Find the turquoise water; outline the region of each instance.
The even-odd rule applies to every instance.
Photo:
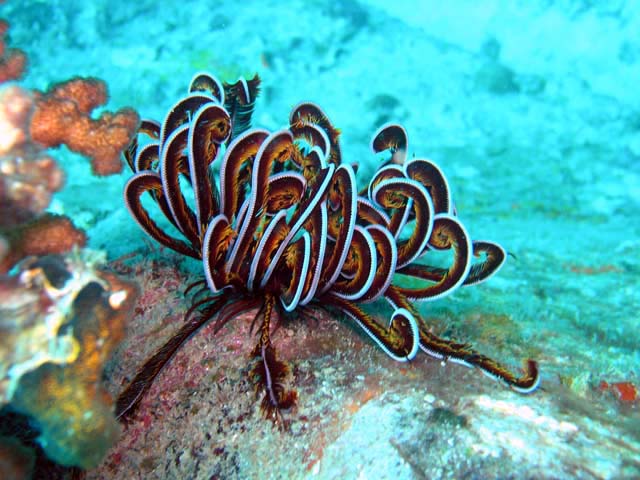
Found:
[[[349,327],[292,327],[284,355],[295,362],[302,406],[291,414],[297,426],[292,437],[271,429],[245,398],[251,390],[242,373],[253,339],[234,357],[232,332],[215,343],[207,383],[188,386],[195,400],[153,415],[151,430],[139,430],[140,420],[124,429],[119,442],[90,478],[169,478],[635,478],[640,476],[639,399],[621,395],[620,385],[639,387],[640,191],[640,10],[636,2],[546,1],[356,1],[134,2],[31,1],[4,2],[0,15],[11,23],[10,44],[27,52],[30,67],[20,85],[39,90],[76,75],[101,77],[110,89],[109,111],[131,105],[143,117],[159,119],[185,91],[194,72],[206,70],[229,82],[258,73],[263,80],[252,125],[276,130],[288,124],[289,110],[301,100],[317,102],[340,130],[344,162],[358,164],[358,184],[364,187],[377,166],[368,144],[377,128],[388,121],[402,123],[409,135],[408,155],[433,159],[446,172],[458,214],[474,238],[495,240],[512,254],[500,272],[486,283],[419,307],[436,333],[463,341],[517,369],[522,358],[535,358],[541,366],[541,388],[529,396],[518,395],[471,370],[421,358],[402,370]],[[130,218],[122,202],[122,188],[131,173],[95,178],[84,158],[63,148],[52,152],[66,172],[66,187],[55,196],[49,210],[67,215],[88,232],[88,248],[105,251],[109,261],[134,252],[130,265],[147,296],[140,300],[157,313],[131,320],[130,334],[107,367],[107,389],[117,395],[124,375],[133,372],[146,356],[126,353],[145,344],[140,337],[163,329],[163,318],[180,316],[190,305],[178,293],[135,270],[157,268],[164,276],[178,269],[181,287],[198,278],[198,266],[158,252]],[[221,377],[231,399],[211,405],[206,400],[223,394],[200,391]],[[249,414],[224,428],[218,425],[228,403]],[[205,361],[189,349],[181,358],[187,363]],[[170,296],[148,298],[156,288]],[[147,357],[161,340],[145,345]]]

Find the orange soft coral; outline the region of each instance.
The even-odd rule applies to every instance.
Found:
[[[5,47],[4,38],[8,30],[9,25],[6,21],[0,20],[0,83],[19,79],[24,73],[26,66],[26,56],[21,50],[15,49],[8,49]]]
[[[34,255],[58,254],[68,252],[75,246],[84,246],[86,239],[85,233],[74,226],[70,219],[64,216],[49,214],[45,214],[35,219],[3,233],[9,246],[8,252],[0,260],[0,273],[6,272],[19,260],[27,256]]]
[[[107,175],[120,172],[122,168],[120,153],[129,143],[135,131],[139,121],[138,115],[131,109],[122,109],[114,114],[106,112],[96,119],[90,117],[92,110],[107,102],[107,91],[104,82],[94,78],[75,78],[56,85],[43,94],[39,94],[36,103],[36,108],[30,122],[30,133],[33,140],[46,147],[53,147],[65,144],[72,150],[91,158],[93,172],[98,175]]]
[[[66,252],[74,245],[85,245],[85,235],[73,226],[69,219],[50,215],[40,217],[49,204],[53,193],[63,187],[64,175],[57,163],[45,149],[65,144],[72,150],[90,157],[94,172],[101,176],[121,171],[120,153],[130,142],[138,123],[138,116],[132,109],[123,109],[114,114],[104,113],[97,119],[91,119],[92,110],[106,103],[108,97],[105,83],[96,79],[75,78],[54,86],[44,93],[30,91],[16,85],[2,86],[0,99],[0,273],[6,272],[18,261],[26,256]],[[8,24],[0,19],[0,82],[16,79],[23,73],[26,58],[21,51],[6,48],[4,40]]]

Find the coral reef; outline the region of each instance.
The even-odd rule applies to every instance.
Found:
[[[0,273],[5,273],[21,259],[29,255],[38,255],[69,252],[73,245],[84,246],[86,239],[84,233],[75,227],[70,219],[60,216],[42,214],[50,203],[53,193],[61,189],[64,182],[64,174],[53,158],[40,146],[33,142],[28,131],[29,122],[33,122],[34,101],[31,93],[15,85],[11,85],[0,92],[0,173],[0,245]]]
[[[45,214],[32,221],[23,223],[15,228],[6,232],[5,237],[8,249],[4,257],[0,261],[0,271],[7,271],[10,265],[15,264],[17,260],[33,255],[60,254],[70,251],[74,245],[84,245],[86,241],[86,236],[83,231],[76,228],[70,219],[64,216],[51,214]]]
[[[63,187],[64,174],[44,148],[66,144],[70,149],[90,156],[93,171],[100,175],[117,173],[122,167],[119,155],[130,140],[138,123],[138,115],[128,108],[114,114],[105,113],[97,120],[91,119],[89,112],[106,101],[106,86],[97,79],[75,79],[53,86],[47,93],[29,92],[15,85],[8,86],[0,92],[0,171],[3,175],[0,180],[0,239],[5,251],[0,250],[0,272],[6,272],[18,261],[28,255],[68,252],[74,244],[81,246],[85,243],[84,234],[73,226],[72,222],[64,217],[42,216],[42,212],[48,207],[52,194]]]
[[[8,23],[0,19],[0,83],[18,79],[22,76],[26,67],[26,56],[20,49],[8,49],[5,44],[4,39],[9,27]]]
[[[40,442],[49,457],[64,465],[75,465],[87,468],[96,465],[117,437],[119,429],[112,413],[112,401],[100,384],[103,365],[124,335],[126,322],[131,313],[137,297],[137,287],[97,268],[103,258],[89,251],[76,252],[65,256],[46,256],[23,262],[17,275],[0,277],[0,328],[2,332],[0,374],[0,405],[10,403],[13,408],[35,419],[40,430]]]
[[[22,258],[31,255],[68,252],[73,245],[83,246],[86,239],[83,233],[67,218],[42,214],[49,204],[53,193],[60,190],[64,183],[64,174],[53,158],[47,153],[46,148],[63,145],[90,158],[93,172],[99,175],[107,175],[119,172],[122,167],[120,153],[130,141],[138,124],[138,116],[133,110],[125,108],[113,114],[104,111],[98,119],[91,118],[91,111],[107,102],[107,89],[105,83],[95,78],[74,78],[54,85],[45,92],[28,91],[15,84],[3,86],[0,92],[0,215],[0,273],[5,273]],[[0,25],[0,83],[19,79],[25,67],[24,54],[17,50],[7,49],[2,38],[9,25],[3,21]]]
[[[0,413],[3,425],[10,423],[7,417],[19,414],[28,420],[20,427],[0,432],[7,439],[0,442],[0,470],[29,472],[34,464],[27,451],[20,465],[10,463],[13,453],[21,450],[13,444],[35,436],[24,431],[38,431],[37,442],[47,456],[60,464],[87,468],[97,465],[119,434],[119,427],[113,415],[113,401],[100,384],[104,364],[124,335],[126,324],[138,294],[136,286],[98,268],[104,261],[103,254],[78,250],[86,243],[86,235],[67,217],[46,212],[53,194],[64,186],[64,172],[46,149],[64,144],[72,150],[89,156],[94,173],[104,176],[121,170],[120,152],[129,143],[138,122],[138,115],[130,108],[114,113],[103,113],[96,119],[91,118],[92,110],[107,102],[107,88],[101,80],[74,78],[50,87],[47,92],[29,91],[15,84],[0,85],[0,291]],[[0,22],[0,83],[18,80],[25,71],[26,57],[21,51],[5,48],[4,37],[9,24]]]
[[[28,131],[28,126],[34,107],[34,100],[29,92],[16,85],[10,85],[0,92],[0,173],[0,239],[3,247],[0,251],[0,273],[5,273],[22,258],[30,254],[62,253],[68,251],[74,244],[81,246],[85,243],[84,234],[73,226],[72,222],[66,218],[42,214],[50,203],[53,193],[61,188],[64,182],[64,174],[53,158],[46,153],[42,148],[31,141]]]
[[[39,147],[30,142],[28,134],[28,123],[33,107],[33,99],[30,93],[16,85],[11,85],[0,91],[0,170],[2,174],[0,182],[0,228],[11,227],[33,219],[44,211],[50,203],[52,194],[60,189],[64,182],[64,174],[52,157]]]
[[[100,80],[93,78],[75,78],[55,85],[46,92],[36,94],[36,107],[30,122],[30,132],[32,140],[46,147],[56,147],[64,143],[73,151],[80,153],[90,158],[93,172],[98,175],[108,175],[120,172],[122,168],[120,154],[129,143],[136,130],[139,118],[136,112],[128,108],[122,109],[114,114],[105,112],[97,119],[91,119],[91,111],[107,102],[107,86]]]

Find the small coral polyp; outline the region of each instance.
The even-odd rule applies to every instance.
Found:
[[[367,187],[359,192],[352,164],[343,163],[338,132],[320,107],[312,103],[300,103],[291,110],[288,127],[274,132],[249,126],[260,78],[223,84],[207,73],[194,76],[186,96],[172,106],[162,123],[144,120],[138,132],[147,138],[142,145],[135,139],[125,156],[133,172],[124,189],[125,202],[133,218],[147,234],[169,249],[201,261],[205,279],[193,285],[198,288],[184,327],[144,365],[116,403],[119,416],[130,413],[162,367],[191,334],[209,320],[214,320],[216,331],[242,311],[257,308],[261,335],[251,354],[256,360],[250,375],[255,380],[265,414],[275,420],[281,419],[280,410],[295,404],[295,392],[283,388],[288,366],[278,359],[269,335],[273,315],[316,307],[337,309],[362,328],[385,353],[399,362],[410,361],[421,351],[434,358],[474,367],[521,393],[533,392],[539,383],[537,363],[527,359],[521,377],[467,345],[433,335],[412,301],[435,300],[463,286],[477,285],[492,276],[507,258],[504,249],[494,242],[472,240],[454,208],[447,180],[439,167],[429,159],[406,159],[408,139],[404,128],[396,124],[383,125],[374,135],[371,144],[374,154],[390,154],[390,159],[379,167]],[[145,195],[153,202],[181,236],[171,235],[154,221],[142,201]],[[375,301],[388,306],[390,313],[385,327],[365,309]],[[428,264],[428,256],[437,251],[448,251],[449,264],[443,267]]]

